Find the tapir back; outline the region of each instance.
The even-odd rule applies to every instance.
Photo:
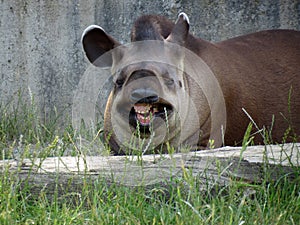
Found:
[[[253,131],[258,131],[265,128],[269,131],[268,136],[273,142],[292,141],[300,135],[300,32],[289,30],[271,30],[256,33],[235,38],[216,44],[217,49],[213,50],[215,55],[209,58],[208,62],[218,78],[222,88],[226,100],[227,114],[227,128],[225,137],[226,143],[224,144],[232,145],[242,140],[246,127],[251,120],[258,126]],[[262,143],[264,132],[260,132],[255,139],[255,143]]]

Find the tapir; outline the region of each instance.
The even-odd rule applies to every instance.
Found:
[[[194,150],[225,145],[241,145],[247,128],[252,124],[251,136],[253,144],[264,144],[297,141],[300,134],[300,31],[292,30],[265,30],[214,43],[196,37],[189,32],[189,17],[184,13],[180,13],[175,23],[162,16],[156,15],[144,15],[136,20],[131,31],[131,44],[122,44],[106,33],[102,27],[95,25],[91,25],[84,30],[82,37],[82,45],[88,60],[97,67],[110,67],[113,85],[112,89],[107,101],[104,118],[104,136],[114,154],[124,154],[134,151],[140,151],[144,153],[166,151],[172,148],[178,150],[187,147]]]

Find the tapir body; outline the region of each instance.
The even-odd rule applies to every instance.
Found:
[[[208,147],[212,136],[222,141],[215,142],[215,148],[224,145],[241,145],[247,127],[250,122],[254,123],[252,132],[255,137],[253,141],[257,144],[262,144],[268,141],[275,143],[285,141],[294,141],[299,137],[300,131],[300,32],[291,30],[268,30],[241,36],[217,43],[211,43],[196,37],[189,33],[189,20],[185,14],[181,12],[175,24],[164,17],[151,15],[139,17],[132,28],[131,37],[132,43],[139,43],[153,40],[162,44],[161,53],[166,60],[172,65],[179,65],[174,69],[162,64],[146,61],[142,62],[137,60],[139,47],[129,50],[110,36],[100,27],[94,25],[87,28],[84,32],[82,38],[83,47],[89,60],[96,66],[111,66],[114,84],[107,103],[104,121],[105,136],[114,154],[121,154],[132,147],[124,144],[129,142],[130,135],[135,136],[135,142],[142,142],[145,150],[151,141],[155,142],[157,136],[164,134],[154,146],[159,149],[164,145],[172,144],[180,148],[184,143],[194,148]],[[224,107],[219,107],[218,100],[210,100],[201,86],[202,81],[197,81],[186,73],[185,68],[190,63],[189,67],[196,66],[198,62],[190,62],[188,57],[177,50],[171,54],[164,46],[168,43],[177,45],[190,51],[205,63],[216,79],[218,85],[208,88],[212,91],[216,88],[221,90],[224,101]],[[223,119],[218,125],[216,134],[212,135],[212,106],[208,101],[212,101],[217,105],[214,109],[217,113],[214,120]],[[97,59],[105,54],[108,56],[103,61]],[[158,126],[162,123],[166,124],[163,129]],[[171,135],[166,135],[166,128]],[[143,82],[136,82],[141,78]],[[131,132],[129,136],[124,133]]]

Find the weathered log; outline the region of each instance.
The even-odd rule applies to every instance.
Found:
[[[131,156],[109,156],[105,157],[101,156],[55,157],[42,159],[38,158],[34,159],[23,159],[22,161],[12,160],[6,160],[0,161],[0,169],[2,176],[6,176],[17,180],[19,184],[26,183],[33,195],[37,195],[43,191],[49,194],[53,194],[57,190],[59,194],[70,193],[76,193],[82,191],[83,182],[94,182],[100,179],[104,179],[109,183],[116,183],[126,186],[140,186],[138,185],[151,186],[170,181],[171,178],[182,178],[184,174],[188,173],[198,177],[203,189],[209,186],[218,185],[226,185],[233,180],[255,183],[267,182],[287,176],[291,179],[296,178],[300,173],[300,143],[294,144],[259,146],[252,146],[245,149],[238,147],[224,147],[218,149],[184,153],[157,155]]]

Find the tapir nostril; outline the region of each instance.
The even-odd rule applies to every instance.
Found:
[[[152,90],[146,89],[137,89],[132,92],[130,97],[132,102],[137,103],[135,102],[146,103],[153,103],[158,102],[159,98],[156,92]]]
[[[149,96],[140,100],[139,102],[149,103],[153,103],[158,102],[159,99],[157,95],[153,96]]]

